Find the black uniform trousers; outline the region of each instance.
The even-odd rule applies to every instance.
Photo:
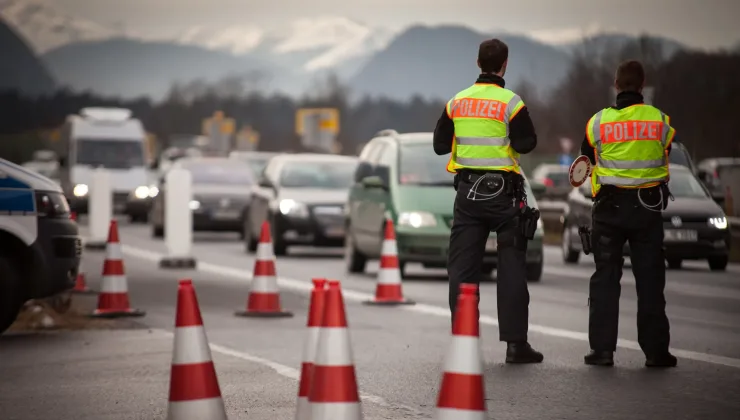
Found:
[[[515,342],[527,340],[529,295],[526,277],[526,259],[527,241],[519,227],[520,201],[511,193],[502,192],[499,196],[488,200],[474,201],[469,199],[468,194],[475,183],[458,174],[459,180],[454,207],[454,217],[451,233],[448,260],[449,288],[449,305],[454,319],[460,284],[465,283],[479,284],[482,276],[482,264],[487,240],[491,231],[497,231],[498,266],[497,271],[497,304],[499,323],[499,336],[501,341]],[[482,183],[477,188],[478,193],[489,194],[493,192]]]
[[[663,244],[664,232],[661,212],[648,210],[638,200],[637,190],[623,190],[622,192],[610,193],[597,198],[593,211],[592,247],[596,269],[590,280],[589,299],[589,341],[591,349],[599,351],[615,351],[618,337],[619,302],[621,290],[620,282],[624,260],[623,247],[628,241],[638,301],[637,312],[638,341],[641,348],[648,357],[668,351],[670,337],[664,293],[665,283],[665,268]],[[659,188],[642,189],[640,195],[648,206],[660,202]]]

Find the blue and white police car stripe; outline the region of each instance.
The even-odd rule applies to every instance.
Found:
[[[26,183],[6,175],[0,177],[0,214],[23,215],[35,215],[36,212],[34,191]]]

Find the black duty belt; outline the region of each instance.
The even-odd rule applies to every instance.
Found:
[[[473,170],[466,170],[468,169],[458,171],[458,175],[460,176],[460,180],[471,183],[475,182],[479,178],[487,174],[494,174],[499,175],[507,182],[513,183],[516,181],[521,181],[522,179],[521,175],[513,172],[508,171],[494,170],[489,171]]]

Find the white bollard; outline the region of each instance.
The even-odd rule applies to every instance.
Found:
[[[192,235],[193,226],[190,204],[192,197],[192,176],[189,171],[182,169],[172,169],[167,172],[165,181],[164,212],[164,232],[168,255],[160,261],[160,268],[195,268],[196,262],[192,255]]]
[[[110,177],[108,171],[102,168],[98,168],[93,171],[93,175],[88,198],[88,206],[90,235],[85,242],[86,249],[104,250],[106,246],[108,232],[112,215],[112,192],[110,184]]]

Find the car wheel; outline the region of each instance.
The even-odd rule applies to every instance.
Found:
[[[274,252],[275,256],[285,256],[287,253],[287,245],[283,239],[281,233],[276,230],[276,224],[273,216],[270,219],[270,226]]]
[[[681,269],[682,265],[682,259],[678,258],[667,258],[667,262],[669,270],[670,269],[677,269],[675,270]]]
[[[709,264],[710,270],[715,271],[725,271],[728,264],[728,256],[723,256],[719,257],[711,257],[707,259]]]
[[[158,226],[154,225],[152,228],[152,236],[155,238],[163,238],[164,236],[164,227],[162,226]]]
[[[256,252],[258,246],[258,242],[251,233],[250,224],[249,220],[245,220],[243,224],[242,235],[243,240],[244,238],[245,244],[245,248],[246,252],[251,253]]]
[[[580,256],[580,251],[574,250],[572,246],[572,229],[566,225],[563,231],[561,238],[561,245],[563,261],[567,264],[574,264],[578,263]]]
[[[367,262],[367,257],[365,256],[356,249],[352,236],[348,228],[345,238],[344,257],[347,273],[363,273],[365,270]]]
[[[543,270],[543,261],[538,263],[532,263],[526,265],[526,277],[528,282],[540,282],[542,276]]]
[[[21,307],[24,303],[20,295],[20,277],[15,266],[10,260],[5,257],[0,257],[0,334],[9,328],[13,323],[17,317]]]

